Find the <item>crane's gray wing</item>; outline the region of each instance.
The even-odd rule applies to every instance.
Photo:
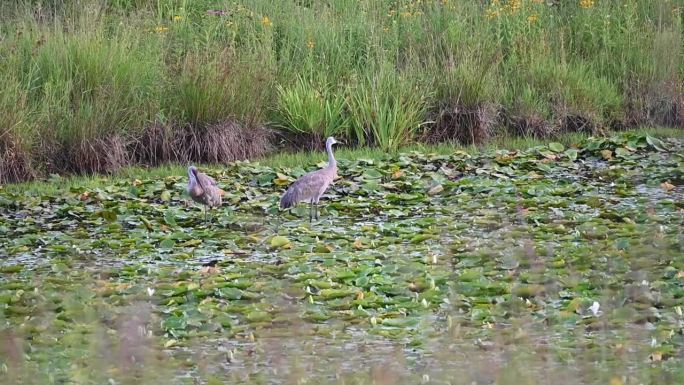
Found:
[[[205,179],[209,185],[215,186],[219,186],[218,185],[215,179],[211,177],[206,174],[201,174]]]
[[[197,180],[200,186],[205,190],[210,186],[217,186],[217,182],[214,179],[203,173],[197,173]]]
[[[292,184],[281,198],[280,203],[281,208],[288,208],[293,206],[302,201],[307,201],[317,196],[321,188],[326,182],[325,177],[319,172],[320,170],[306,174],[301,177]]]

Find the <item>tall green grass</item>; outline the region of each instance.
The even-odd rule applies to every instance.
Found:
[[[317,85],[311,81],[300,78],[294,84],[287,88],[281,85],[277,86],[278,94],[278,104],[275,110],[275,123],[279,126],[296,134],[309,136],[319,144],[328,136],[344,134],[348,125],[348,120],[345,116],[346,97],[344,93],[335,90],[325,84]]]
[[[23,0],[0,4],[0,80],[5,87],[0,102],[0,181],[21,180],[52,172],[111,172],[132,163],[186,162],[207,159],[222,161],[263,153],[266,149],[234,150],[244,148],[250,135],[266,135],[259,127],[269,126],[311,146],[331,134],[359,144],[391,149],[419,140],[482,143],[506,133],[543,137],[566,131],[596,131],[645,125],[684,127],[684,4],[676,1],[576,1],[500,0],[478,1],[429,0],[343,0],[339,1],[223,0],[86,0],[78,2]],[[215,153],[208,157],[201,153],[213,145]],[[237,138],[214,145],[218,137]]]
[[[362,80],[350,91],[350,99],[348,103],[348,112],[351,118],[352,134],[358,143],[365,145],[367,137],[374,144],[383,149],[394,150],[400,146],[412,142],[416,133],[426,118],[428,98],[431,94],[410,77],[396,74],[384,68]]]

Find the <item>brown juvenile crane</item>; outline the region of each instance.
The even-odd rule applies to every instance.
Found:
[[[204,207],[205,223],[207,219],[207,208],[218,207],[222,205],[222,196],[225,192],[219,188],[216,181],[206,174],[199,172],[195,166],[190,166],[188,169],[189,181],[187,188],[187,192],[194,201],[203,205]]]
[[[326,139],[326,149],[328,156],[328,162],[327,166],[319,170],[307,173],[295,181],[281,197],[280,204],[280,208],[288,208],[296,206],[300,202],[306,202],[310,203],[310,214],[309,218],[311,222],[314,217],[318,219],[318,203],[321,197],[335,178],[337,170],[337,164],[333,154],[332,146],[338,142],[332,137]]]

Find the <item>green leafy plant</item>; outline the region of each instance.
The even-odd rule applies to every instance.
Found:
[[[376,75],[370,75],[365,78],[349,91],[350,95],[348,105],[348,109],[351,121],[350,134],[362,145],[369,143],[376,145],[386,150],[395,150],[400,146],[412,141],[416,133],[425,119],[428,107],[428,92],[420,88],[418,83],[408,78],[385,70]]]
[[[278,102],[275,112],[275,117],[280,127],[296,134],[312,135],[317,141],[328,136],[344,133],[348,125],[348,120],[345,114],[345,97],[343,93],[337,92],[326,86],[317,87],[313,82],[307,81],[300,77],[293,85],[286,87],[277,85],[278,97]]]

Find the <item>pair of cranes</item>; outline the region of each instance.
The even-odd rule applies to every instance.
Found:
[[[321,197],[335,178],[337,170],[337,163],[334,157],[332,146],[338,143],[333,136],[326,139],[326,150],[328,157],[328,163],[324,168],[305,174],[295,181],[280,198],[280,205],[282,209],[293,207],[300,202],[310,202],[310,221],[318,217],[318,204]],[[207,218],[207,208],[221,206],[224,191],[219,188],[216,181],[206,174],[199,172],[195,166],[188,167],[189,182],[187,188],[187,192],[194,201],[204,206],[205,222]]]

